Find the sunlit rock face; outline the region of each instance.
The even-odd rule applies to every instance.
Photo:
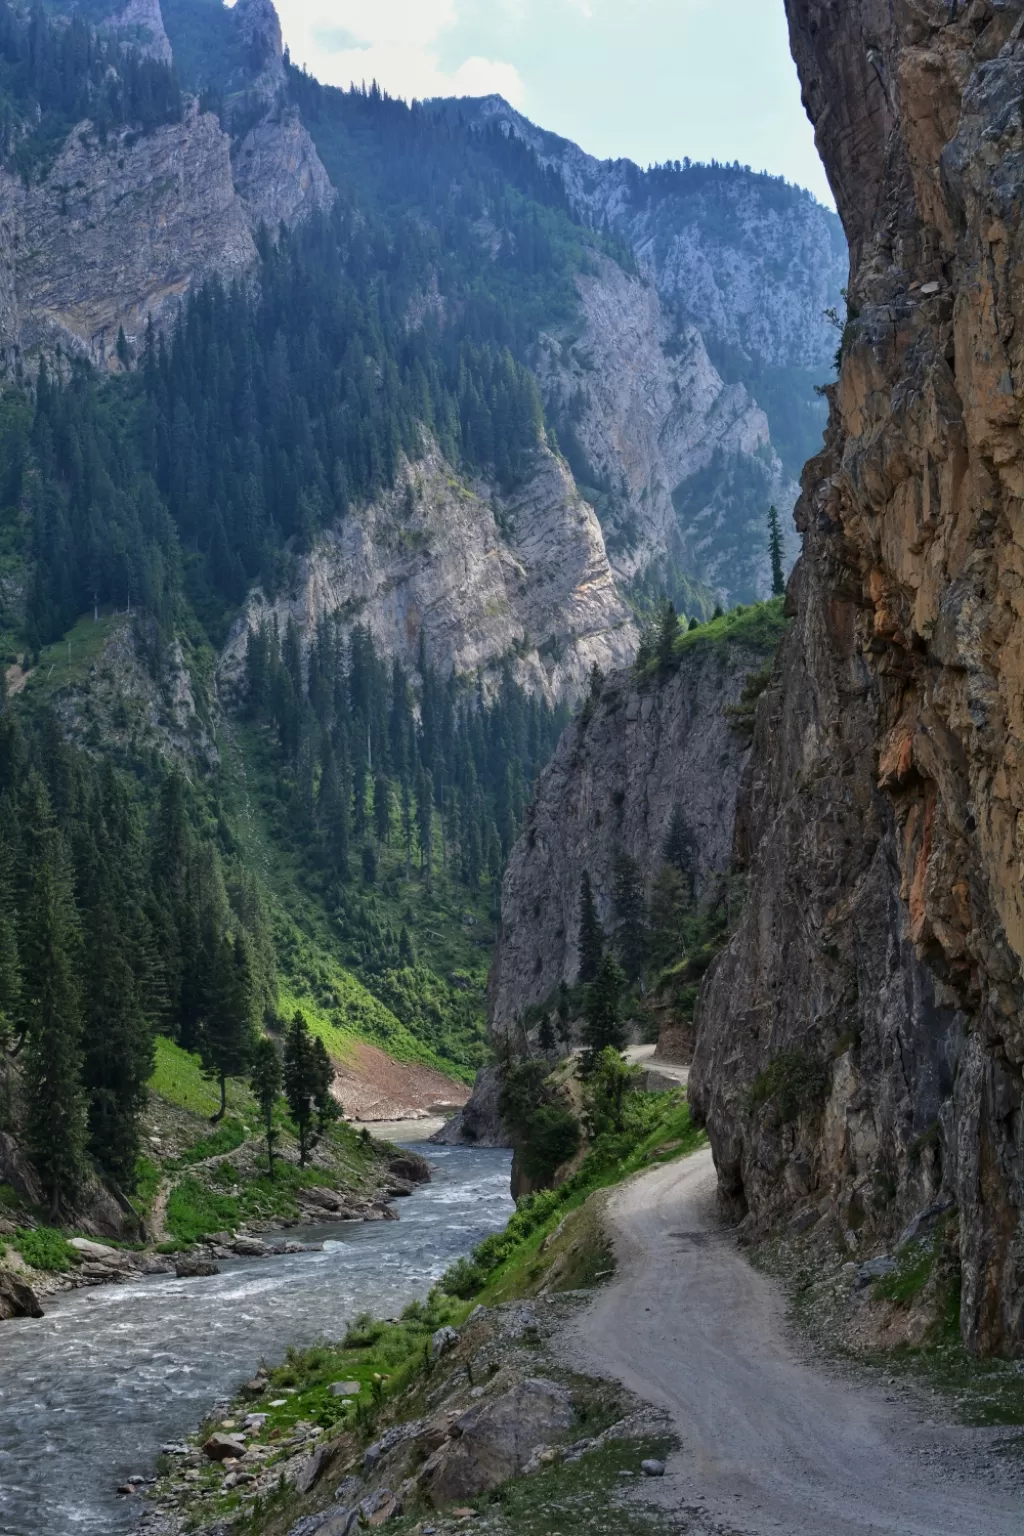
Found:
[[[709,1127],[725,1196],[759,1230],[796,1209],[820,1208],[857,1242],[894,1233],[917,1211],[937,1200],[956,1209],[962,1270],[961,1330],[970,1347],[987,1351],[1024,1347],[1024,883],[1024,450],[1018,401],[1024,379],[1021,194],[1024,177],[1024,5],[1021,1],[787,0],[795,57],[852,251],[849,319],[825,452],[808,466],[797,514],[806,549],[789,593],[794,616],[774,688],[761,708],[740,824],[739,849],[752,874],[743,926],[707,985],[699,1012],[693,1096]],[[812,1063],[805,1110],[787,1124],[749,1088],[778,1060]]]

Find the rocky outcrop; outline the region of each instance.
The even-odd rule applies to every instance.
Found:
[[[1024,1349],[1024,981],[1024,783],[1022,779],[1024,614],[1019,528],[1024,489],[1024,447],[1016,401],[1024,371],[1024,302],[1019,283],[1024,135],[1018,108],[1024,81],[1024,2],[911,0],[851,7],[834,0],[790,0],[787,7],[804,93],[852,247],[851,309],[826,452],[808,467],[798,514],[807,548],[789,597],[796,616],[759,721],[738,838],[753,875],[747,916],[703,996],[691,1094],[710,1131],[724,1196],[757,1232],[795,1209],[836,1219],[850,1249],[897,1231],[919,1209],[947,1199],[958,1211],[962,1335],[977,1351]]]
[[[677,671],[667,677],[638,682],[631,672],[621,672],[606,680],[596,707],[584,709],[563,736],[553,760],[540,778],[522,835],[513,850],[503,884],[499,941],[489,986],[491,1037],[516,1047],[518,1022],[525,1008],[551,998],[562,981],[573,985],[577,978],[581,879],[589,874],[605,931],[613,931],[613,868],[617,853],[626,852],[638,861],[649,881],[658,872],[673,811],[682,810],[691,839],[693,872],[698,896],[730,862],[736,797],[748,749],[725,712],[736,704],[750,674],[760,671],[771,657],[775,638],[725,641],[697,632],[690,637]]]
[[[264,225],[275,235],[282,223],[291,227],[315,212],[329,209],[337,195],[296,108],[276,105],[244,137],[234,153],[233,168],[235,187],[243,201],[254,228]]]
[[[198,670],[194,676],[180,641],[175,639],[162,651],[156,677],[145,653],[146,628],[143,622],[137,627],[126,615],[101,621],[107,628],[107,637],[97,657],[83,677],[57,694],[52,704],[67,739],[89,752],[101,741],[103,750],[143,756],[153,752],[187,770],[212,771],[219,763],[211,699],[206,696]]]
[[[142,54],[164,63],[172,63],[172,49],[165,30],[159,0],[128,0],[124,5],[113,7],[108,17],[99,23],[100,30],[113,35],[122,43]]]
[[[596,272],[577,279],[585,329],[572,340],[545,335],[538,350],[537,371],[554,419],[560,424],[565,445],[579,445],[573,457],[576,477],[597,504],[615,572],[626,580],[668,555],[727,600],[741,601],[770,595],[770,570],[764,524],[765,509],[773,500],[786,517],[797,496],[772,446],[768,419],[741,384],[726,385],[710,361],[701,331],[694,324],[672,322],[653,287],[605,258]],[[739,461],[743,491],[730,494],[725,473],[698,480],[702,472]]]
[[[603,669],[627,663],[635,653],[638,635],[631,614],[617,593],[596,514],[579,494],[565,463],[546,449],[539,451],[531,478],[508,498],[485,484],[466,485],[432,446],[418,463],[406,466],[394,491],[341,521],[302,562],[296,588],[270,603],[257,592],[231,635],[220,665],[220,682],[228,689],[240,682],[249,630],[276,617],[281,633],[292,619],[308,644],[322,618],[333,617],[369,628],[383,651],[415,665],[422,635],[429,661],[446,675],[493,671],[507,658],[520,682],[551,700],[578,697],[594,663]]]
[[[37,1298],[30,1286],[10,1271],[0,1270],[0,1321],[22,1318],[38,1319],[44,1315]]]
[[[188,105],[182,121],[142,134],[124,129],[107,133],[105,143],[87,121],[73,130],[46,179],[27,188],[5,172],[0,178],[0,255],[7,251],[11,268],[0,282],[0,343],[5,353],[58,349],[83,355],[100,364],[115,362],[119,329],[123,327],[130,344],[141,342],[149,318],[159,325],[173,321],[184,298],[204,279],[215,274],[229,281],[250,271],[257,259],[250,224],[233,184],[229,141],[213,114],[201,113],[195,103]]]

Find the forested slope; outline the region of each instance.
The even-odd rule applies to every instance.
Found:
[[[559,442],[542,350],[565,345],[565,380],[579,367],[585,293],[621,293],[620,317],[647,303],[629,248],[588,219],[528,143],[369,91],[329,91],[291,65],[266,0],[156,0],[107,10],[90,3],[0,7],[0,648],[6,653],[0,800],[5,1118],[30,1148],[54,1208],[74,1202],[97,1168],[128,1192],[138,1175],[139,1123],[156,1037],[198,1054],[214,1083],[245,1075],[259,1030],[283,1031],[298,1007],[338,1060],[360,1039],[465,1082],[485,1055],[484,994],[501,875],[540,772],[591,672],[631,661],[643,616],[666,587],[707,616],[721,595],[684,568],[670,529],[633,538],[612,484],[580,490]],[[696,442],[734,397],[707,360],[699,401],[671,419]],[[640,338],[671,394],[689,388],[660,319]],[[730,419],[755,456],[772,462],[766,419],[745,406]],[[608,398],[594,433],[626,431],[637,402]],[[711,438],[685,462],[709,474]]]

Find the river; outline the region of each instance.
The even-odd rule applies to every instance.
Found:
[[[501,1151],[429,1147],[434,1181],[399,1204],[400,1222],[291,1229],[288,1238],[325,1242],[324,1252],[226,1264],[217,1278],[183,1281],[163,1277],[134,1284],[73,1292],[50,1301],[45,1319],[0,1324],[0,1533],[4,1536],[112,1536],[130,1530],[138,1517],[139,1501],[116,1498],[116,1487],[132,1474],[151,1475],[160,1445],[187,1437],[210,1408],[254,1374],[261,1361],[277,1362],[288,1347],[342,1336],[348,1320],[363,1311],[390,1317],[427,1290],[452,1262],[509,1219],[510,1154]]]

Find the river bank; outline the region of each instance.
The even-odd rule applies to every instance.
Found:
[[[153,1478],[161,1445],[180,1442],[225,1394],[288,1351],[342,1335],[351,1319],[366,1309],[394,1314],[427,1291],[446,1269],[490,1232],[501,1229],[511,1211],[508,1154],[467,1149],[431,1150],[432,1181],[403,1202],[401,1222],[304,1224],[292,1234],[318,1250],[274,1258],[224,1260],[219,1275],[189,1280],[166,1276],[127,1286],[105,1286],[55,1297],[44,1319],[5,1322],[0,1357],[0,1536],[116,1536],[133,1528],[140,1501],[116,1495],[131,1477]]]

